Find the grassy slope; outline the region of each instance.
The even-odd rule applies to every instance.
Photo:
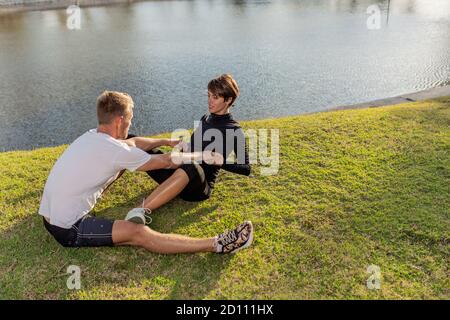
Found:
[[[120,299],[239,298],[243,299],[260,298],[449,298],[449,273],[450,97],[430,101],[373,109],[333,112],[243,123],[245,128],[280,128],[280,172],[274,176],[261,176],[258,165],[253,167],[254,176],[249,178],[222,172],[211,199],[202,203],[186,203],[178,198],[156,212],[151,226],[158,231],[179,233],[194,236],[213,235],[246,219],[252,219],[257,230],[253,247],[233,256],[207,254],[166,256],[149,253],[141,249],[119,248],[63,249],[47,234],[37,213],[40,197],[48,172],[65,147],[39,149],[33,151],[0,153],[0,298],[109,298]],[[134,174],[127,173],[107,192],[94,211],[102,217],[120,218],[154,188],[155,184],[144,173]],[[82,289],[74,292],[66,288],[67,266],[80,265],[82,272]],[[368,290],[366,269],[371,263],[380,266],[382,275],[381,290]]]

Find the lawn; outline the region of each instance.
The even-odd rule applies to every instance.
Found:
[[[450,96],[439,99],[371,109],[339,111],[264,120],[241,122],[244,128],[280,129],[280,166],[278,174],[266,177],[260,174],[261,166],[253,165],[250,178],[222,171],[211,199],[202,203],[189,203],[176,199],[154,213],[151,227],[158,231],[184,234],[192,236],[212,236],[249,218],[254,224],[256,233],[253,247],[233,255],[200,254],[160,255],[133,248],[97,248],[67,249],[60,246],[45,230],[37,213],[42,192],[49,170],[66,146],[25,151],[0,153],[0,299],[325,299],[405,299],[416,298],[449,299],[450,163]],[[120,219],[157,186],[145,173],[127,173],[109,189],[93,211],[99,216]],[[81,290],[69,290],[66,285],[70,264],[81,267]],[[381,273],[380,290],[369,290],[366,284],[370,274],[366,272],[369,265],[379,266]]]

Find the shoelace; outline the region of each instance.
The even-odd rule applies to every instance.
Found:
[[[228,232],[224,233],[219,236],[219,241],[222,242],[222,245],[226,245],[236,241],[237,239],[236,231],[235,230]]]
[[[153,210],[144,207],[145,199],[144,197],[142,204],[142,208],[144,213],[145,222],[146,224],[150,224],[152,221],[152,217],[151,219],[150,215],[152,211]]]

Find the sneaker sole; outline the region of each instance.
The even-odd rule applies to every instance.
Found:
[[[145,222],[141,220],[143,219],[139,218],[141,217],[136,216],[132,217],[128,219],[125,220],[138,224],[145,224]]]
[[[250,224],[251,228],[251,232],[249,238],[246,243],[242,246],[231,252],[229,253],[233,254],[241,250],[249,247],[252,243],[253,239],[254,229],[251,221],[246,221],[246,223]]]

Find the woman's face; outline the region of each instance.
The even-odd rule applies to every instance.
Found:
[[[228,113],[229,103],[231,99],[231,98],[227,101],[225,101],[223,97],[220,97],[214,94],[210,91],[208,91],[208,108],[210,113],[219,114],[219,115]]]

